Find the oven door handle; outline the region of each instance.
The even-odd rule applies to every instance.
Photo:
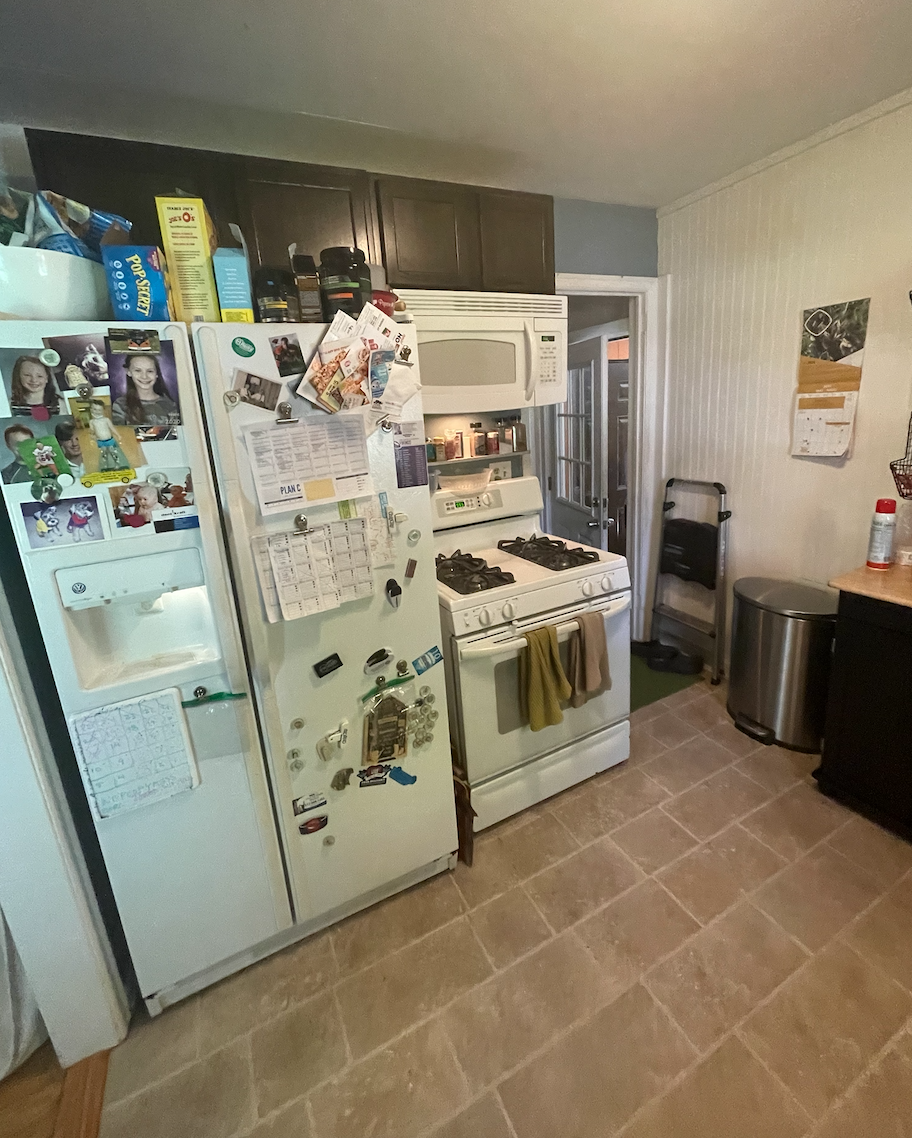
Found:
[[[522,636],[492,644],[478,644],[468,645],[459,649],[460,660],[468,660],[493,657],[509,654],[526,646],[527,640],[526,636]],[[615,616],[628,609],[631,603],[631,599],[628,595],[620,600],[612,602],[603,609],[597,610],[605,619]],[[579,630],[579,623],[576,619],[556,626],[557,634]]]

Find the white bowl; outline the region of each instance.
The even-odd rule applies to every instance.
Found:
[[[0,317],[36,320],[101,320],[110,318],[112,314],[104,267],[96,262],[69,254],[46,250],[0,245]]]

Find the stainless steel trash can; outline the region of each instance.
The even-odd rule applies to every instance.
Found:
[[[824,726],[838,594],[813,586],[769,578],[751,577],[738,580],[734,586],[732,645],[729,678],[728,710],[739,730],[765,744],[776,743],[791,749],[815,753],[821,750]]]

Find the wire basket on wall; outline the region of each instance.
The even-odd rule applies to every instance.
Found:
[[[890,467],[898,493],[903,499],[912,499],[912,418],[910,418],[909,430],[907,438],[906,452],[904,458],[896,460],[890,463]]]

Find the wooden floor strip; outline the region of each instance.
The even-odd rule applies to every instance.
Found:
[[[104,1096],[109,1056],[109,1051],[101,1051],[66,1069],[63,1088],[53,1138],[98,1138]]]

